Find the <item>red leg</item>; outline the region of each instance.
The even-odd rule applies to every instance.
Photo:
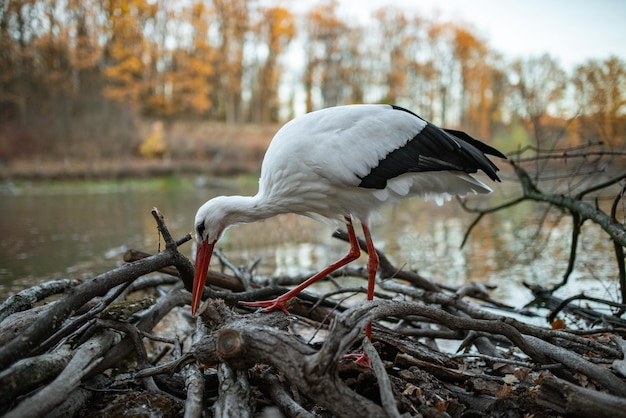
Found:
[[[373,243],[369,229],[365,224],[362,225],[368,251],[368,266],[367,264],[368,277],[367,300],[373,300],[375,285],[375,279],[379,263],[379,259]],[[357,363],[367,367],[371,367],[371,362],[365,353],[360,354],[352,354],[344,356],[344,358],[353,359]],[[367,338],[371,340],[372,336],[372,327],[370,322],[366,327],[365,333]]]
[[[355,260],[360,256],[360,249],[353,226],[351,217],[345,215],[345,220],[349,238],[350,248],[347,254],[339,260],[324,269],[288,292],[272,300],[248,302],[238,302],[242,305],[256,307],[262,307],[262,312],[270,312],[279,309],[283,310],[287,315],[289,313],[285,306],[286,302],[299,293],[307,287],[329,274]]]
[[[376,275],[379,264],[379,259],[370,234],[369,228],[364,224],[362,225],[366,241],[368,252],[368,263],[367,267],[368,273],[368,277],[367,300],[373,300],[374,296],[375,282]],[[366,329],[366,335],[371,341],[371,322]]]

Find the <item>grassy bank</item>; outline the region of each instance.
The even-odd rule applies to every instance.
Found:
[[[0,181],[58,181],[81,180],[120,180],[137,178],[141,179],[157,177],[195,175],[226,176],[255,173],[260,170],[261,158],[257,161],[245,160],[234,156],[228,159],[220,158],[219,163],[209,160],[197,160],[193,161],[168,159],[149,159],[136,158],[120,160],[107,160],[85,161],[66,159],[62,161],[52,160],[45,161],[39,160],[21,160],[3,164],[0,168]]]
[[[60,150],[54,154],[30,156],[0,161],[0,181],[15,181],[112,180],[185,175],[229,176],[243,174],[254,174],[259,172],[264,153],[278,126],[268,125],[250,125],[234,126],[221,123],[175,122],[165,125],[159,132],[157,141],[162,144],[162,151],[156,156],[142,155],[140,146],[156,136],[153,127],[160,125],[149,121],[145,121],[140,124],[134,146],[121,147],[115,152],[95,148],[95,143],[88,149],[79,149],[64,153]],[[106,137],[96,143],[106,143]]]

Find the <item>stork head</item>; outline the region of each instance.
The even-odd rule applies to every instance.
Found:
[[[194,316],[201,302],[209,266],[214,247],[226,227],[225,222],[224,210],[220,203],[220,199],[216,198],[207,202],[198,209],[195,219],[194,229],[197,246],[192,296],[191,312]]]
[[[220,196],[212,199],[203,204],[198,210],[195,217],[194,225],[194,229],[196,240],[199,243],[206,241],[213,244],[219,240],[223,231],[230,225],[234,223],[232,216],[233,210],[231,202],[233,196]]]
[[[196,311],[201,301],[210,261],[215,245],[227,228],[232,225],[252,222],[264,219],[279,213],[271,206],[258,204],[260,200],[256,197],[242,196],[222,196],[211,199],[198,209],[195,219],[194,230],[198,245],[197,249],[194,279],[192,294],[192,316]]]

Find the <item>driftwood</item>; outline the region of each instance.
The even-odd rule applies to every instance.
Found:
[[[578,254],[583,224],[588,220],[601,228],[613,243],[622,303],[626,304],[626,263],[623,249],[626,245],[626,224],[623,211],[621,223],[618,219],[617,210],[626,193],[626,172],[624,168],[626,161],[626,151],[608,151],[602,143],[587,143],[579,146],[562,149],[544,149],[534,146],[529,146],[512,153],[507,161],[516,177],[517,182],[521,187],[521,194],[504,203],[488,208],[470,207],[463,198],[458,199],[465,210],[478,214],[466,232],[463,244],[467,240],[471,231],[484,216],[510,208],[526,201],[540,202],[548,206],[544,216],[551,210],[570,216],[572,226],[568,261],[561,281],[553,286],[552,292],[565,285],[574,270]],[[613,201],[609,210],[601,208],[598,201],[609,198]],[[525,157],[528,152],[533,155]]]
[[[574,385],[568,382],[552,377],[546,377],[542,383],[538,399],[538,403],[547,407],[562,415],[568,416],[585,418],[592,416],[612,416],[614,417],[623,416],[626,409],[626,398],[613,396],[609,394]]]
[[[455,290],[394,266],[382,252],[376,300],[344,305],[345,295],[362,289],[341,289],[325,295],[302,293],[289,307],[291,314],[253,312],[238,305],[237,301],[260,299],[282,293],[293,278],[278,278],[275,284],[261,287],[255,277],[239,272],[234,276],[210,270],[204,302],[196,319],[190,316],[188,307],[193,266],[176,248],[189,240],[189,235],[176,242],[170,235],[157,209],[152,212],[167,245],[164,251],[153,256],[133,250],[124,257],[128,263],[84,283],[59,281],[17,294],[0,305],[0,340],[6,341],[0,348],[0,413],[10,417],[105,415],[122,416],[148,412],[160,416],[257,416],[262,410],[268,416],[308,417],[319,416],[357,417],[576,416],[612,417],[623,411],[626,401],[626,367],[621,317],[611,321],[587,311],[591,320],[602,318],[603,329],[555,329],[523,323],[524,314],[490,299],[487,289],[474,284]],[[373,367],[361,367],[343,356],[365,350]],[[337,273],[365,277],[363,268],[346,268]],[[362,339],[367,323],[373,323],[373,341]],[[58,299],[41,306],[41,300],[60,293]],[[443,341],[455,345],[459,350],[443,349]],[[563,306],[559,315],[577,315]]]

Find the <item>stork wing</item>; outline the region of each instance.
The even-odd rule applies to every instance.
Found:
[[[386,187],[387,181],[407,172],[454,171],[469,173],[475,173],[479,170],[484,171],[493,181],[501,181],[496,173],[499,168],[484,154],[490,154],[506,158],[502,153],[461,131],[443,129],[424,121],[425,125],[404,145],[392,151],[379,161],[366,176],[361,177],[360,187],[381,189]],[[408,113],[419,119],[414,113],[402,108],[394,107],[395,110]]]

